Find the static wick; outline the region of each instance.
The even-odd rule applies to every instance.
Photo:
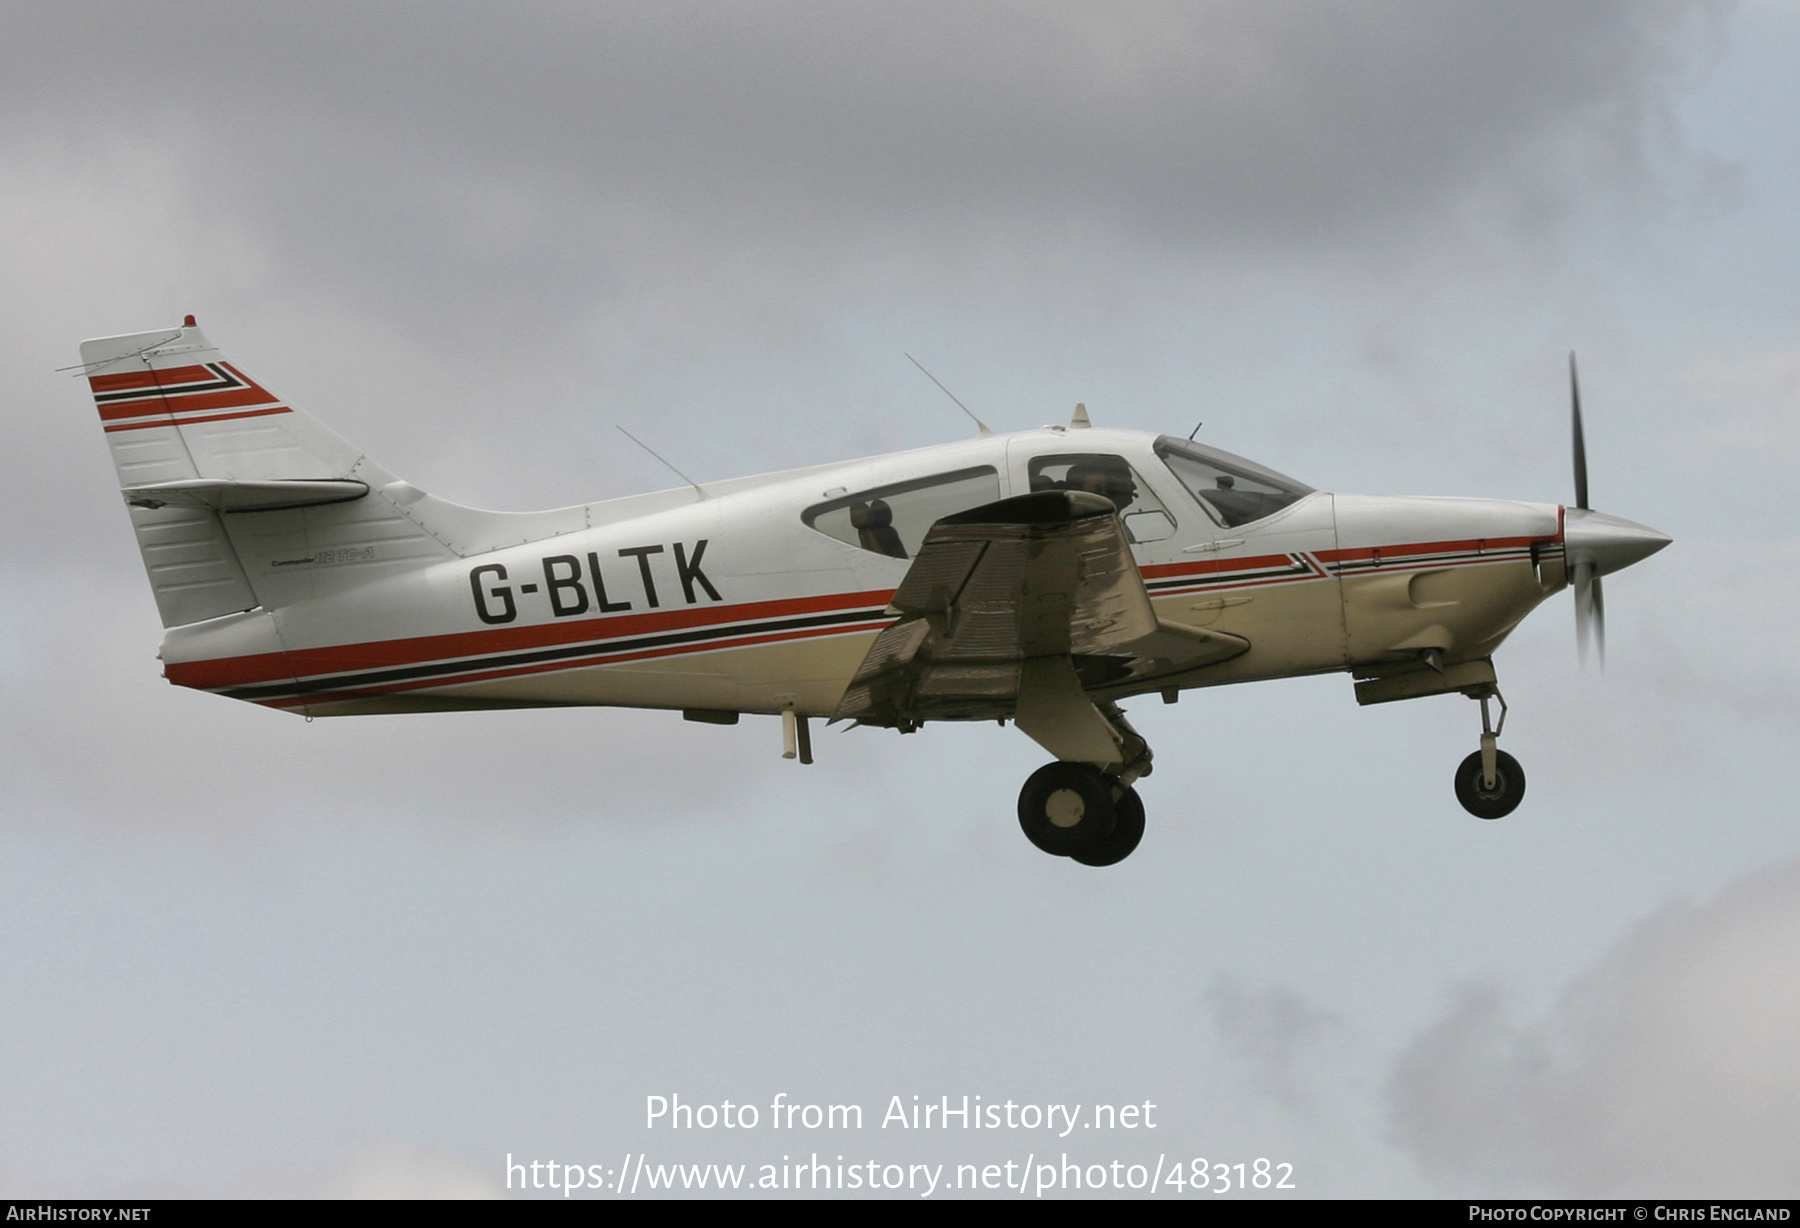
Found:
[[[905,356],[960,408],[977,425],[980,436],[987,437],[993,434],[990,428],[984,423],[941,382],[908,353]]]

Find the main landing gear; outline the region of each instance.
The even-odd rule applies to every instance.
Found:
[[[1019,796],[1018,813],[1024,834],[1038,849],[1091,866],[1111,866],[1131,855],[1141,840],[1145,829],[1145,807],[1131,783],[1150,772],[1150,750],[1113,705],[1107,705],[1102,711],[1122,736],[1126,763],[1110,772],[1084,762],[1056,761],[1041,767],[1028,778]]]
[[[1028,839],[1043,851],[1092,866],[1109,866],[1122,860],[1136,848],[1145,830],[1145,810],[1136,790],[1088,764],[1058,761],[1045,765],[1029,777],[1020,794],[1018,808],[1021,826]]]
[[[1482,819],[1493,820],[1511,813],[1521,802],[1526,786],[1525,775],[1517,760],[1509,754],[1497,749],[1497,739],[1504,725],[1507,707],[1497,688],[1491,686],[1473,695],[1481,704],[1483,731],[1480,740],[1480,749],[1463,760],[1455,772],[1455,793],[1460,804],[1470,813]],[[1490,724],[1489,698],[1499,701],[1500,717],[1498,724]]]

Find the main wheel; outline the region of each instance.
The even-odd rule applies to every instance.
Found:
[[[1039,769],[1028,778],[1019,795],[1018,810],[1021,827],[1029,840],[1040,849],[1053,855],[1070,856],[1095,844],[1115,830],[1115,808],[1111,781],[1090,764],[1058,761]]]
[[[1145,810],[1141,799],[1134,789],[1128,787],[1115,803],[1115,823],[1112,831],[1084,849],[1069,854],[1073,860],[1088,866],[1106,866],[1118,863],[1131,854],[1140,842],[1145,830]]]
[[[1522,800],[1526,785],[1525,775],[1517,760],[1505,751],[1496,751],[1495,783],[1493,789],[1485,788],[1482,779],[1482,756],[1478,750],[1463,760],[1455,773],[1455,790],[1458,801],[1470,813],[1482,819],[1498,819],[1512,812]]]

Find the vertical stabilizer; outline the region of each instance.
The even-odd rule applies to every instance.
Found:
[[[87,341],[81,345],[81,374],[89,382],[164,625],[172,627],[322,595],[448,552],[386,499],[371,499],[368,492],[393,480],[358,450],[227,362],[188,316],[182,327]],[[365,565],[333,565],[317,578],[305,574],[326,557]]]

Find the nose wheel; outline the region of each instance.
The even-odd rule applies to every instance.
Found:
[[[1497,739],[1504,725],[1507,707],[1497,688],[1489,686],[1484,692],[1473,695],[1481,704],[1483,730],[1479,750],[1465,758],[1456,770],[1454,784],[1457,799],[1464,809],[1479,818],[1490,820],[1501,818],[1515,810],[1523,797],[1526,784],[1525,775],[1517,760],[1497,747]],[[1500,717],[1498,723],[1490,725],[1489,698],[1499,701]]]

